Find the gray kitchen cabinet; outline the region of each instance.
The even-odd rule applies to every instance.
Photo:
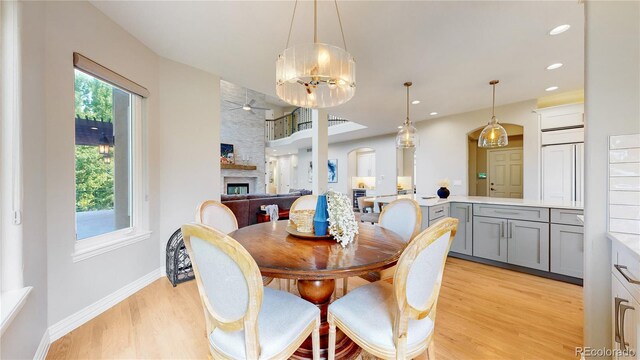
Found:
[[[532,268],[544,271],[549,271],[549,247],[550,243],[549,230],[549,224],[547,223],[517,220],[508,220],[507,233],[507,250],[508,248],[507,262],[511,264]]]
[[[583,277],[583,252],[584,234],[583,227],[579,226],[556,224],[551,224],[551,256],[550,271],[554,273],[581,278]]]
[[[508,221],[505,219],[493,218],[478,216],[473,216],[473,239],[472,244],[473,252],[473,256],[499,261],[507,262],[507,240],[505,231]]]
[[[472,231],[473,227],[472,218],[472,204],[466,203],[451,203],[450,208],[450,216],[458,219],[459,221],[456,235],[453,240],[449,251],[468,255],[472,255],[473,251],[472,244],[473,246],[473,235]]]

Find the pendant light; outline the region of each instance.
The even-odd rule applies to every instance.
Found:
[[[499,80],[493,80],[489,83],[493,88],[493,92],[492,115],[491,119],[487,126],[483,129],[479,137],[478,142],[478,147],[485,148],[491,148],[504,147],[508,145],[508,136],[506,130],[499,124],[495,115],[495,87],[499,82]]]
[[[352,56],[348,53],[340,16],[336,0],[334,2],[343,41],[344,48],[328,44],[318,42],[317,31],[317,0],[314,0],[314,34],[313,43],[302,44],[289,47],[289,43],[297,6],[297,0],[294,7],[289,33],[285,49],[278,57],[276,63],[276,92],[279,98],[292,105],[308,108],[325,108],[340,105],[350,100],[354,95],[356,86],[355,67],[355,62]]]
[[[409,93],[409,89],[413,82],[407,82],[403,84],[407,90],[407,115],[404,123],[401,128],[398,132],[396,138],[396,146],[398,149],[415,148],[416,144],[417,137],[416,136],[417,130],[412,124],[409,117],[409,104],[410,98]]]

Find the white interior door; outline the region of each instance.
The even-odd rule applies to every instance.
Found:
[[[278,170],[279,174],[278,179],[278,193],[282,194],[289,193],[290,185],[291,181],[290,180],[291,175],[290,166],[290,157],[280,157],[278,160]]]
[[[488,193],[490,197],[519,198],[523,198],[523,152],[522,148],[512,148],[514,149],[494,150],[488,151],[488,179],[489,189]]]
[[[574,196],[574,161],[575,153],[574,151],[575,145],[571,144],[565,144],[563,145],[553,145],[543,147],[542,152],[543,173],[542,175],[543,199],[557,201],[571,201]]]

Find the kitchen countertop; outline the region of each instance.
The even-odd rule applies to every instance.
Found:
[[[487,197],[473,196],[451,196],[446,199],[433,198],[423,199],[427,195],[415,194],[407,195],[393,195],[369,197],[364,200],[381,203],[388,203],[397,199],[407,198],[416,200],[420,206],[427,207],[455,202],[514,206],[537,207],[544,207],[561,209],[582,210],[583,206],[582,202],[572,202],[550,201],[523,199]]]
[[[636,259],[640,259],[640,235],[636,234],[626,234],[622,233],[608,232],[607,236],[609,239],[618,243],[627,249],[634,254]]]

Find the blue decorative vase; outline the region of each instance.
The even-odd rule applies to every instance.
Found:
[[[314,216],[314,232],[316,236],[323,236],[327,235],[328,229],[328,218],[329,216],[328,211],[328,207],[326,195],[319,195],[317,201],[316,209]]]
[[[438,194],[439,198],[444,199],[448,198],[449,194],[450,196],[450,191],[445,187],[440,187],[438,191],[437,192],[437,196]]]

